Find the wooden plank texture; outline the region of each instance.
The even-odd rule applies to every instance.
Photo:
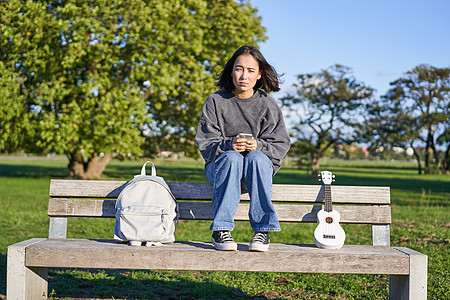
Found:
[[[238,251],[218,251],[214,249],[211,243],[199,242],[180,242],[160,247],[135,247],[108,240],[64,239],[50,239],[26,248],[26,262],[28,266],[40,267],[44,266],[53,267],[87,268],[142,269],[189,270],[257,271],[270,272],[340,273],[367,274],[393,274],[400,275],[409,273],[409,259],[407,254],[389,247],[376,247],[364,245],[345,246],[338,250],[328,250],[320,249],[312,245],[271,244],[268,252],[252,252],[248,250],[248,244],[238,244]]]
[[[87,197],[110,198],[117,198],[126,181],[69,180],[58,180],[52,179],[50,186],[50,197]],[[374,204],[390,204],[390,191],[389,187],[351,186],[343,186],[333,185],[331,189],[332,199],[334,203]],[[323,202],[323,185],[296,185],[274,184],[272,201],[301,202]],[[168,182],[170,188],[177,199],[192,200],[211,200],[212,192],[212,185],[208,183]],[[241,199],[244,200],[249,200],[248,193],[243,193]]]
[[[115,217],[115,200],[76,199],[70,198],[49,198],[48,215],[54,217],[58,216],[63,217]],[[341,223],[380,224],[391,224],[390,207],[386,205],[380,206],[359,206],[342,205],[333,207],[341,214]],[[317,213],[323,206],[319,205],[304,204],[300,205],[292,204],[274,204],[275,208],[277,212],[278,218],[281,222],[317,222]],[[213,220],[213,210],[211,202],[179,202],[180,219]],[[240,203],[237,212],[235,216],[235,220],[248,220],[249,203]]]

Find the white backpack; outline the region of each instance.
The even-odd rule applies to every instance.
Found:
[[[149,161],[143,165],[140,175],[136,175],[133,179],[128,182],[119,195],[116,202],[116,219],[114,231],[114,239],[118,241],[125,242],[129,241],[132,246],[140,246],[145,241],[147,246],[154,245],[159,245],[162,243],[173,243],[175,240],[175,228],[177,221],[178,211],[177,202],[166,182],[162,177],[156,176],[156,169],[151,161],[152,171],[152,176],[146,175],[146,165]]]

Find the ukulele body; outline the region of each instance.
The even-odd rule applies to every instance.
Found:
[[[318,223],[319,223],[315,230],[314,235],[314,242],[317,247],[325,249],[340,249],[344,245],[345,237],[345,232],[339,224],[340,216],[339,212],[333,210],[329,212],[322,209],[317,213]]]

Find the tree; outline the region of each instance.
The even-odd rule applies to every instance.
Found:
[[[195,1],[201,3],[201,7],[189,8],[174,7],[168,10],[172,16],[169,20],[170,30],[173,36],[163,37],[161,47],[169,43],[168,51],[183,54],[170,55],[168,60],[161,60],[161,71],[170,70],[169,72],[160,74],[160,78],[167,78],[165,86],[158,85],[154,90],[149,91],[149,98],[160,98],[164,104],[162,108],[157,105],[149,105],[149,111],[153,121],[145,125],[152,133],[146,144],[147,149],[181,151],[191,156],[198,156],[198,151],[194,137],[202,106],[207,96],[216,90],[215,79],[229,58],[239,46],[246,44],[254,45],[259,41],[265,40],[264,29],[261,25],[261,19],[256,15],[257,11],[247,2],[243,0],[241,5],[234,1]],[[186,36],[186,32],[192,32],[191,36]],[[177,42],[182,39],[182,45]]]
[[[167,1],[116,0],[84,1],[69,0],[57,1],[13,1],[0,3],[0,57],[6,69],[15,76],[11,80],[20,84],[19,97],[23,98],[21,106],[30,117],[30,127],[26,139],[27,143],[21,142],[15,148],[21,147],[28,151],[37,152],[54,151],[68,155],[71,176],[83,178],[98,178],[113,155],[142,154],[145,139],[149,137],[151,146],[157,144],[193,155],[196,154],[194,139],[195,128],[205,97],[214,90],[214,77],[225,61],[237,47],[243,44],[254,44],[265,39],[264,30],[254,8],[248,2],[195,0],[185,1],[181,0]],[[0,110],[1,117],[12,121],[13,109]],[[2,147],[0,151],[12,151],[11,147]]]
[[[29,135],[28,130],[30,130],[30,117],[25,108],[26,104],[25,97],[21,91],[23,83],[20,79],[20,76],[8,69],[6,69],[4,63],[0,61],[0,152],[4,152],[13,151],[25,142],[25,137]]]
[[[420,150],[414,146],[414,138],[415,133],[413,129],[418,126],[418,120],[405,113],[399,102],[392,101],[387,97],[383,96],[378,100],[367,104],[367,114],[364,115],[364,121],[356,126],[356,134],[360,141],[369,145],[370,152],[374,153],[381,149],[392,149],[395,147],[406,149],[410,147],[413,149],[413,154],[418,163],[419,174],[422,173],[421,157]]]
[[[427,65],[419,65],[397,80],[390,83],[392,87],[380,101],[369,104],[370,113],[359,131],[363,139],[373,145],[393,147],[397,146],[405,148],[412,147],[414,151],[414,155],[418,163],[418,173],[422,174],[422,169],[427,173],[433,173],[439,170],[444,173],[448,172],[448,153],[442,158],[436,144],[447,147],[446,154],[450,146],[450,141],[448,137],[450,115],[449,111],[450,101],[450,68],[438,68]],[[420,146],[424,149],[423,156],[419,150]],[[422,160],[426,165],[421,165]]]
[[[437,140],[437,144],[445,147],[444,156],[443,154],[442,163],[442,173],[446,174],[450,174],[450,123],[450,118],[447,120],[449,121],[446,126],[446,128],[443,133],[439,136]]]
[[[294,128],[294,136],[302,146],[297,148],[308,151],[310,158],[312,178],[316,177],[320,167],[320,160],[329,148],[339,142],[350,144],[353,140],[353,127],[360,122],[359,114],[364,107],[364,102],[372,97],[373,89],[356,80],[351,74],[350,68],[337,64],[319,73],[298,75],[298,82],[294,85],[297,89],[296,94],[283,97],[282,101],[296,116]]]

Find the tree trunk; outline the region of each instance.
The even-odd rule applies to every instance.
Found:
[[[421,159],[419,154],[414,147],[411,146],[413,150],[413,153],[417,161],[418,165],[418,174],[421,175],[422,173]]]
[[[450,174],[450,143],[447,147],[443,160],[442,167],[442,174]]]
[[[99,156],[96,152],[90,160],[89,160],[86,171],[86,177],[89,179],[100,179],[104,170],[110,161],[112,157],[112,154],[104,154],[103,156]]]
[[[437,170],[441,170],[442,168],[442,163],[440,157],[439,152],[436,148],[433,137],[431,134],[431,138],[430,143],[433,156],[434,160],[434,164],[436,165],[436,172],[440,172]]]
[[[69,176],[73,178],[82,179],[85,171],[85,165],[82,154],[78,151],[70,153],[67,156],[69,160],[68,169],[69,167]]]
[[[428,129],[427,139],[426,143],[425,154],[425,169],[424,167],[425,174],[434,174],[433,169],[431,165],[433,156],[432,141],[433,137],[431,133],[431,129]]]
[[[68,154],[69,160],[70,177],[74,178],[83,179],[98,179],[102,178],[102,174],[112,157],[112,154],[105,154],[101,156],[96,152],[86,163],[83,159],[83,156],[78,152]]]
[[[320,156],[318,153],[314,153],[312,154],[311,163],[311,179],[313,180],[317,180],[319,172],[320,166],[320,161],[321,157]]]

